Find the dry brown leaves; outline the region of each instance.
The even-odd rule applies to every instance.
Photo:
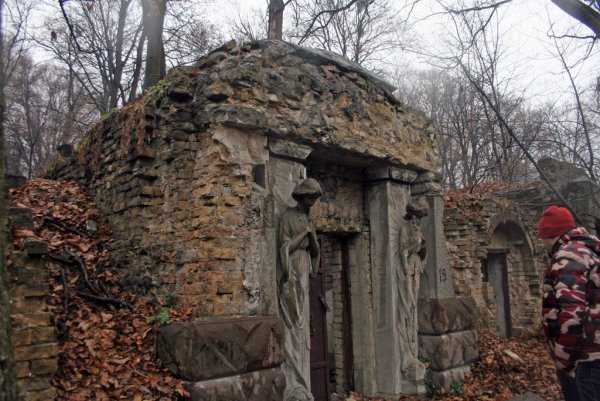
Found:
[[[148,324],[147,319],[158,314],[159,308],[119,287],[114,269],[110,264],[107,249],[112,238],[96,207],[89,197],[73,183],[62,183],[45,180],[34,180],[11,194],[12,204],[31,208],[34,214],[35,230],[13,230],[13,248],[21,249],[26,237],[40,238],[48,242],[51,256],[66,259],[67,263],[48,258],[49,282],[52,292],[50,303],[59,337],[60,349],[60,369],[53,381],[61,400],[169,400],[183,398],[186,394],[181,382],[168,374],[153,357],[154,339],[158,323]],[[548,400],[561,399],[555,372],[541,333],[530,333],[511,339],[503,339],[485,329],[480,331],[479,345],[481,358],[472,368],[472,373],[463,384],[461,396],[444,394],[441,399],[447,401],[505,400],[515,395],[531,391]],[[191,316],[192,309],[170,309],[170,320],[186,320]],[[509,350],[521,357],[521,362],[506,355],[505,350]],[[69,256],[69,252],[82,261],[86,272]],[[349,400],[374,400],[353,394]],[[419,398],[404,395],[400,400],[411,401]],[[98,230],[91,229],[95,221]],[[129,307],[116,304],[115,300]]]
[[[37,179],[10,193],[12,205],[31,208],[33,212],[35,230],[12,230],[13,248],[22,249],[26,237],[42,239],[49,244],[48,266],[51,295],[48,305],[53,313],[60,349],[59,370],[52,380],[61,400],[130,400],[139,401],[184,399],[186,394],[181,381],[173,378],[153,356],[155,334],[159,323],[148,323],[148,319],[159,314],[159,308],[142,298],[125,291],[119,286],[114,268],[110,264],[107,248],[111,240],[110,233],[91,199],[76,184]],[[169,309],[170,320],[187,320],[192,312],[191,308]]]
[[[448,391],[443,391],[441,396],[436,399],[446,401],[503,401],[524,393],[531,392],[549,401],[553,401],[562,399],[558,382],[552,362],[541,331],[528,333],[509,339],[503,338],[487,329],[479,329],[479,342],[480,360],[472,366],[471,373],[464,382],[460,394],[452,394]],[[399,401],[422,401],[423,399],[416,396],[401,396]],[[354,395],[349,400],[364,401],[376,401],[378,400]],[[506,349],[517,355],[518,359],[507,355]]]

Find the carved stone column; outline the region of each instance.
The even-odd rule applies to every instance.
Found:
[[[428,172],[419,176],[413,183],[412,192],[413,198],[423,197],[429,205],[429,214],[421,220],[421,227],[426,241],[427,253],[426,267],[422,276],[418,307],[419,319],[419,348],[421,356],[428,359],[433,372],[434,380],[440,385],[448,387],[453,380],[462,380],[470,370],[470,364],[478,358],[477,334],[474,329],[475,315],[475,304],[473,298],[456,298],[454,291],[443,226],[444,201],[441,188],[434,173]]]
[[[376,395],[394,398],[401,394],[420,392],[424,391],[424,387],[420,388],[418,384],[422,379],[415,378],[412,382],[402,375],[402,354],[400,318],[399,302],[400,280],[400,231],[405,222],[406,207],[410,201],[410,184],[418,175],[413,171],[389,167],[381,167],[367,171],[369,186],[367,193],[367,211],[370,224],[371,262],[372,275],[373,329],[375,359]]]

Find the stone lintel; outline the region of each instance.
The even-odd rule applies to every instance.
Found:
[[[416,196],[426,194],[442,194],[443,190],[441,185],[437,182],[426,182],[411,186],[411,195]]]
[[[190,381],[198,381],[240,374],[279,366],[283,360],[283,342],[284,328],[281,320],[274,316],[257,316],[253,317],[233,318],[206,321],[177,322],[161,327],[157,338],[157,352],[162,364],[175,375]]]
[[[302,162],[306,160],[313,150],[313,148],[309,146],[296,143],[279,139],[269,138],[269,150],[272,154],[277,156]]]
[[[371,181],[390,180],[408,184],[412,183],[417,177],[418,173],[415,171],[407,169],[391,166],[379,166],[370,168],[366,170],[366,177],[367,181]]]
[[[441,175],[442,174],[431,171],[427,171],[420,173],[413,183],[413,184],[417,184],[433,182],[440,182],[441,180]]]
[[[442,371],[470,364],[479,358],[479,354],[477,344],[477,334],[475,330],[467,330],[463,331],[440,335],[419,335],[419,346],[421,355],[429,360],[431,368],[438,371]]]
[[[211,109],[209,117],[203,113],[199,113],[197,119],[200,121],[213,121],[227,126],[244,129],[259,129],[267,126],[267,118],[264,110],[241,105],[225,105],[221,104]]]
[[[283,401],[283,396],[286,383],[285,375],[281,372],[280,367],[243,374],[215,379],[185,384],[186,389],[190,394],[190,401]]]
[[[473,329],[475,321],[476,307],[475,302],[472,298],[463,297],[459,298],[419,300],[418,307],[419,314],[418,318],[419,334],[436,335]]]

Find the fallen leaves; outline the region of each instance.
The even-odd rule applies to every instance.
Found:
[[[139,296],[124,291],[120,286],[106,249],[112,240],[111,234],[92,200],[74,183],[37,179],[10,193],[12,204],[33,209],[34,230],[12,229],[13,249],[22,249],[26,238],[42,239],[48,243],[49,254],[47,263],[51,293],[49,305],[54,317],[60,350],[59,370],[52,379],[61,400],[77,401],[98,400],[140,400],[144,401],[185,399],[187,394],[183,387],[183,382],[171,376],[153,356],[155,331],[160,325],[147,323],[149,318],[158,314],[158,308]],[[191,314],[192,308],[169,309],[170,320],[187,320]]]
[[[187,394],[181,381],[171,376],[153,357],[155,331],[159,323],[147,323],[160,314],[160,309],[150,304],[143,298],[124,291],[118,284],[118,276],[110,262],[107,248],[111,241],[111,234],[92,201],[76,184],[35,179],[11,194],[13,204],[33,209],[35,230],[12,229],[13,245],[14,249],[22,249],[24,240],[29,237],[42,239],[48,243],[50,254],[54,256],[48,258],[49,284],[52,292],[49,302],[59,336],[60,356],[60,368],[52,380],[61,400],[77,401],[100,400],[125,400],[144,401],[184,399]],[[447,401],[502,401],[530,391],[548,400],[560,400],[558,381],[541,333],[528,333],[512,339],[504,339],[483,328],[479,333],[480,360],[474,364],[458,395],[444,393],[440,399]],[[465,195],[458,200],[458,195],[448,195],[445,200],[458,207],[482,201],[477,196]],[[189,308],[169,309],[169,320],[187,320],[193,311]],[[348,400],[364,401],[372,400],[353,393]],[[410,401],[420,399],[412,396],[402,396],[400,400]],[[109,298],[119,302],[105,302]]]

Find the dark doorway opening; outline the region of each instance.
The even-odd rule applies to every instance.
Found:
[[[508,250],[505,248],[488,248],[488,255],[485,266],[485,272],[484,276],[487,276],[488,282],[494,291],[496,303],[496,321],[500,336],[508,337],[512,337],[512,325],[510,305],[509,291],[507,254]]]
[[[325,299],[325,271],[323,261],[323,254],[321,251],[321,261],[317,277],[310,279],[309,291],[310,303],[310,323],[311,347],[310,351],[311,381],[311,391],[315,401],[330,401],[330,396],[329,379],[330,375],[328,359],[327,334],[327,324],[326,315],[329,308]],[[323,241],[320,241],[321,249],[323,249]]]
[[[311,365],[312,369],[311,384],[315,401],[330,400],[321,394],[327,387],[328,397],[333,393],[346,394],[355,389],[354,377],[351,300],[350,259],[350,249],[349,244],[351,240],[346,236],[334,235],[320,235],[321,251],[321,265],[319,277],[311,280],[311,320],[314,330],[311,339],[312,346],[311,351]],[[327,369],[322,368],[326,361]],[[327,380],[327,385],[322,384]]]

